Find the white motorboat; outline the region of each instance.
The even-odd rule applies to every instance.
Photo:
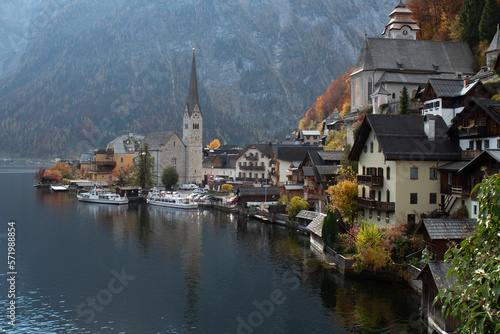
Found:
[[[50,187],[52,191],[68,191],[69,187],[69,185],[51,185]]]
[[[189,197],[178,194],[180,193],[175,193],[164,191],[154,190],[148,194],[147,201],[148,204],[167,207],[173,208],[184,209],[195,209],[199,206]]]
[[[127,197],[122,197],[118,194],[110,192],[109,190],[101,189],[92,189],[91,191],[84,193],[77,194],[78,201],[84,202],[119,205],[124,204],[128,204],[129,201]]]

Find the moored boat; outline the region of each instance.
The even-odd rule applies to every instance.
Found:
[[[77,194],[78,201],[85,202],[105,204],[112,204],[116,205],[127,204],[129,202],[127,197],[122,197],[118,194],[113,193],[108,190],[100,189],[93,189],[88,192]]]
[[[155,190],[148,194],[147,203],[153,205],[182,209],[195,209],[199,206],[192,199],[186,196],[183,196],[177,193],[168,192],[164,191]]]
[[[51,185],[50,187],[52,191],[68,191],[69,187],[69,185]]]

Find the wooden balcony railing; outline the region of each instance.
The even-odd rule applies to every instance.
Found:
[[[383,186],[383,177],[381,176],[367,175],[358,175],[357,177],[357,181],[358,185],[363,185],[371,187],[372,186]]]
[[[357,201],[357,205],[362,208],[380,211],[387,212],[394,212],[395,210],[395,203],[393,202],[385,202],[377,201],[373,199],[365,198],[359,198],[358,196]]]

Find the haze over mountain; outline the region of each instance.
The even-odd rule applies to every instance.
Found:
[[[0,5],[0,78],[0,150],[25,155],[76,154],[93,147],[104,147],[109,140],[120,134],[173,130],[179,131],[186,98],[193,44],[196,49],[200,101],[204,118],[205,142],[215,139],[243,145],[254,141],[278,138],[293,131],[307,110],[336,77],[354,65],[365,36],[380,36],[389,14],[398,2],[393,0],[314,1],[310,0],[202,0],[105,0],[62,0],[16,1],[10,0]]]

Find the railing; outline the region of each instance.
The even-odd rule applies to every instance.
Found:
[[[265,170],[265,166],[240,166],[240,169],[243,170]]]
[[[383,186],[383,177],[381,176],[367,175],[358,175],[357,177],[357,181],[358,185],[373,186]]]
[[[471,137],[475,136],[482,137],[487,135],[487,127],[482,125],[481,126],[477,125],[472,127],[467,127],[460,129],[459,130],[459,137]]]
[[[469,197],[470,193],[470,189],[469,187],[457,186],[452,186],[451,189],[451,194],[455,196],[462,197]]]
[[[94,164],[98,166],[105,166],[116,165],[116,161],[114,160],[102,160],[100,161],[94,161],[90,164]]]
[[[361,198],[357,197],[357,205],[362,208],[380,211],[387,212],[394,212],[395,210],[395,203],[393,202],[385,202],[377,201],[373,199]]]
[[[462,159],[466,160],[470,160],[475,158],[483,151],[479,150],[466,150],[462,151]]]
[[[252,161],[256,161],[260,158],[258,156],[252,155],[247,155],[249,156],[245,156],[246,160]]]

